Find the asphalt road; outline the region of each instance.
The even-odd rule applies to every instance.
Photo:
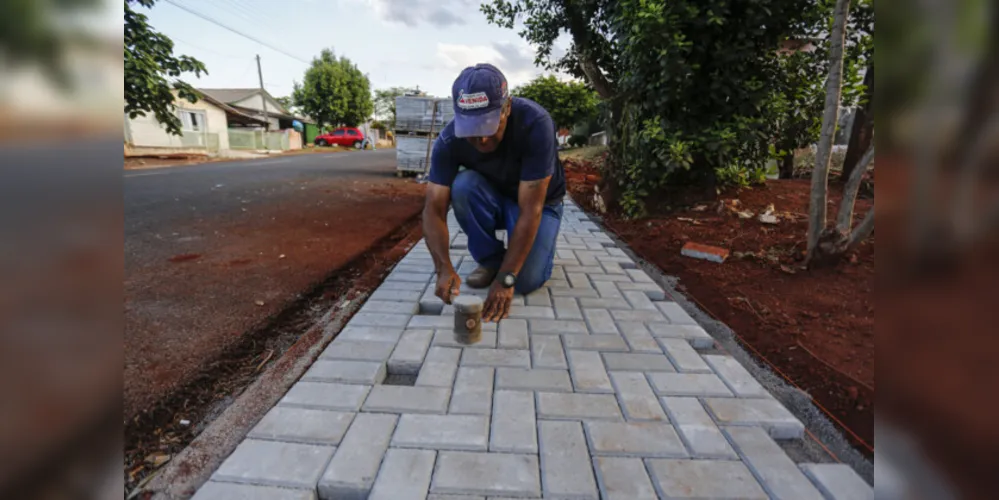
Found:
[[[188,381],[245,332],[291,304],[298,296],[420,211],[423,187],[410,180],[394,178],[395,150],[307,154],[245,161],[123,171],[125,278],[125,417],[151,408],[173,389]]]

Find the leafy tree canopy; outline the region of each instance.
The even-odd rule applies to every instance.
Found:
[[[151,8],[156,0],[124,0],[124,72],[125,100],[124,111],[132,118],[151,112],[170,134],[181,135],[181,123],[175,112],[174,90],[182,98],[195,103],[200,97],[192,86],[178,79],[182,74],[193,73],[196,77],[207,73],[204,63],[185,55],[177,56],[173,54],[174,44],[170,38],[156,31],[149,25],[147,16],[132,9],[132,3]]]
[[[512,94],[535,101],[549,112],[558,128],[571,128],[580,123],[590,120],[596,113],[598,100],[595,92],[584,84],[580,82],[562,82],[553,76],[539,76],[528,84],[515,88]]]
[[[396,120],[396,97],[409,94],[414,95],[426,95],[417,89],[402,87],[392,87],[384,89],[375,89],[374,108],[376,116],[383,120],[390,129],[394,129]]]
[[[303,112],[317,121],[319,125],[335,125],[356,126],[364,122],[371,116],[373,109],[369,79],[346,57],[336,57],[331,49],[324,49],[319,56],[313,59],[311,66],[306,72],[302,83],[295,83],[292,97],[295,104],[301,108]]]

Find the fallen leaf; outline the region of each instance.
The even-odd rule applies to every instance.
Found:
[[[708,206],[706,205],[698,205],[694,207],[691,210],[695,212],[702,212],[706,210],[707,210]]]
[[[265,305],[264,301],[258,300],[257,299],[254,303],[258,306],[263,306]]]
[[[769,213],[759,214],[758,220],[762,223],[767,224],[774,225],[778,224],[779,220],[775,215]]]
[[[155,468],[157,468],[168,462],[172,457],[172,455],[161,453],[156,453],[147,456],[144,460],[145,462]]]
[[[781,271],[785,272],[785,273],[793,275],[797,272],[792,268],[786,265],[781,265],[780,267]]]
[[[741,211],[736,213],[738,215],[740,219],[749,219],[753,217],[754,213],[751,211]]]

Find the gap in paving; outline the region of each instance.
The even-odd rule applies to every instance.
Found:
[[[417,375],[389,374],[384,380],[381,385],[400,386],[415,386]]]

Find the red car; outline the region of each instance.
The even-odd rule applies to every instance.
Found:
[[[316,146],[324,147],[334,145],[349,147],[359,148],[364,140],[364,135],[358,128],[350,127],[340,127],[330,133],[322,134],[316,137],[314,142]]]

